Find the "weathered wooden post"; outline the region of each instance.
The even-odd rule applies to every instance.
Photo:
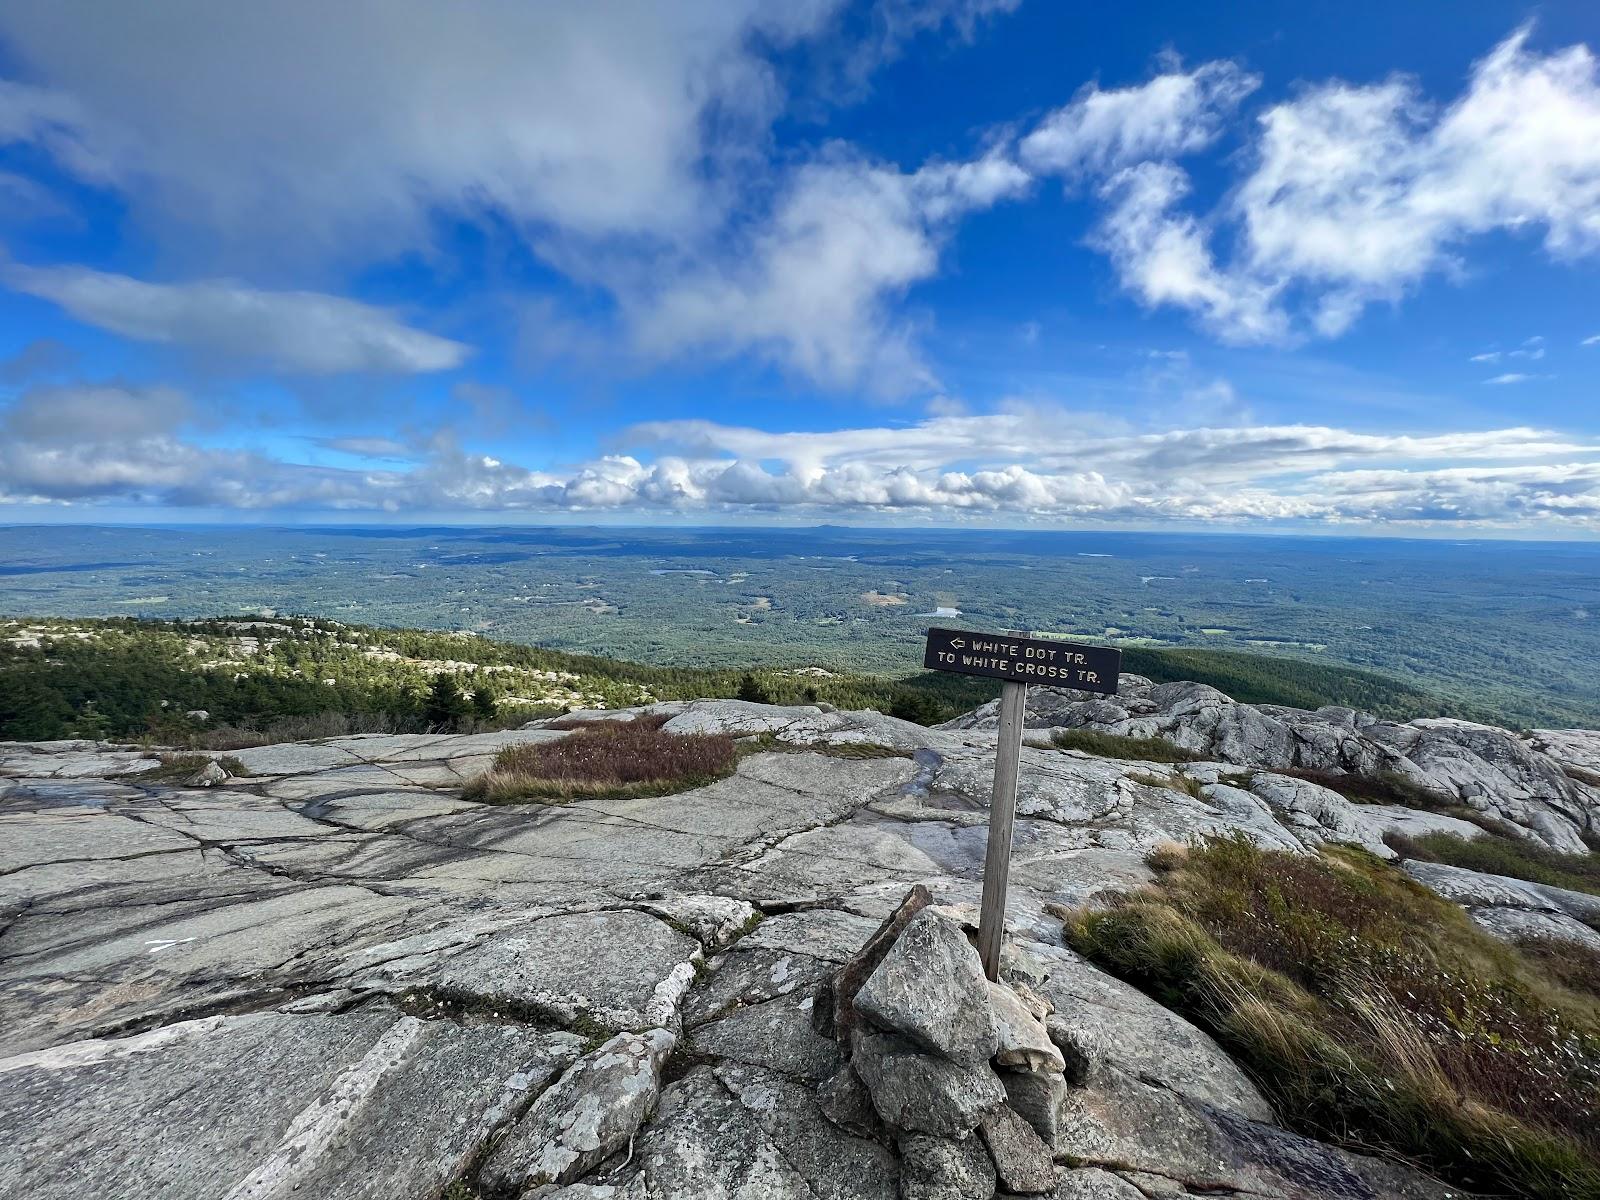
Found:
[[[928,631],[923,667],[929,669],[1002,679],[996,759],[982,893],[978,946],[986,977],[997,981],[1004,929],[1013,828],[1028,684],[1032,682],[1115,695],[1120,671],[1121,651],[1017,634],[996,635],[933,628]]]
[[[1017,787],[1020,768],[1020,749],[1026,714],[1027,683],[1007,682],[1002,685],[993,788],[984,868],[978,947],[985,974],[989,980],[997,980],[1006,907]]]

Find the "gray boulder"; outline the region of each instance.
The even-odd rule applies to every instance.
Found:
[[[898,1032],[955,1063],[971,1066],[987,1063],[999,1049],[999,1037],[981,962],[960,926],[932,909],[925,909],[914,916],[855,997],[855,1008],[883,1028]]]
[[[1051,1191],[1056,1180],[1051,1150],[1027,1121],[1007,1106],[1000,1106],[987,1115],[979,1126],[980,1134],[994,1161],[999,1181],[1008,1193],[1035,1194]]]
[[[959,1140],[924,1135],[915,1135],[901,1139],[899,1145],[902,1162],[901,1200],[989,1200],[995,1193],[997,1178],[996,1169],[982,1142],[974,1135]]]
[[[853,1065],[867,1087],[878,1115],[893,1128],[959,1139],[971,1133],[986,1114],[1006,1101],[1005,1091],[996,1073],[986,1063],[966,1067],[931,1054],[899,1035],[865,1033],[858,1028],[854,1038]]]
[[[512,1192],[545,1184],[572,1182],[627,1146],[655,1106],[662,1067],[677,1041],[673,1034],[663,1028],[643,1034],[621,1033],[575,1063],[534,1105],[495,1147],[481,1171],[481,1181],[493,1191]]]

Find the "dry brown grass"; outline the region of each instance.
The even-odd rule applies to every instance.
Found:
[[[667,794],[702,786],[732,773],[738,758],[733,738],[723,734],[669,734],[660,729],[669,717],[663,715],[626,720],[575,721],[565,726],[573,731],[560,740],[508,746],[497,754],[493,766],[470,783],[464,791],[465,798],[489,804],[507,804],[530,800],[562,802],[578,799]]]
[[[1473,925],[1464,912],[1367,854],[1336,848],[1314,857],[1262,850],[1238,838],[1154,855],[1160,886],[1128,895],[1108,911],[1073,911],[1065,925],[1074,947],[1205,1027],[1236,1055],[1288,1120],[1309,1132],[1352,1143],[1386,1147],[1470,1188],[1525,1197],[1600,1198],[1600,1005],[1584,989],[1583,973],[1551,971],[1546,961],[1498,942]]]

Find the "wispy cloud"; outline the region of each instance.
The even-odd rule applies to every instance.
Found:
[[[1146,305],[1185,308],[1222,339],[1238,342],[1278,342],[1309,334],[1331,337],[1344,333],[1371,303],[1398,301],[1427,276],[1454,269],[1460,245],[1496,230],[1541,231],[1545,253],[1560,261],[1595,255],[1600,246],[1600,70],[1590,49],[1581,45],[1545,55],[1529,49],[1527,28],[1515,32],[1476,65],[1466,90],[1450,105],[1434,111],[1411,80],[1399,76],[1373,86],[1325,83],[1269,108],[1258,118],[1248,172],[1221,210],[1204,219],[1183,210],[1190,184],[1175,158],[1211,140],[1239,98],[1241,84],[1209,92],[1197,83],[1203,74],[1237,81],[1249,78],[1227,63],[1209,63],[1191,73],[1184,89],[1164,75],[1142,89],[1089,95],[1108,112],[1140,112],[1135,96],[1166,119],[1076,120],[1059,158],[1023,155],[1041,170],[1060,160],[1064,172],[1099,173],[1109,210],[1094,242],[1110,256],[1125,287]],[[1053,116],[1022,145],[1053,145],[1057,118]],[[1223,229],[1236,249],[1224,261],[1211,248],[1215,230]],[[1181,93],[1186,104],[1151,105],[1150,91]],[[1538,358],[1543,349],[1524,345],[1521,357]]]
[[[1509,385],[1550,379],[1554,377],[1547,374],[1534,374],[1514,372],[1508,372],[1487,379],[1483,382],[1488,385]]]
[[[296,373],[386,372],[407,373],[439,371],[459,366],[470,354],[469,346],[410,327],[386,310],[336,296],[304,291],[266,291],[223,280],[159,284],[80,267],[29,267],[11,263],[0,268],[0,281],[11,289],[55,302],[77,319],[136,340],[179,345],[252,365],[262,364]]]

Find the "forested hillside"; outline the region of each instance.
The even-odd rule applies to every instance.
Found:
[[[567,708],[628,706],[668,699],[741,696],[784,703],[827,702],[846,709],[874,708],[925,723],[938,722],[992,698],[997,685],[964,677],[924,673],[900,679],[807,668],[751,666],[748,670],[650,666],[480,638],[467,633],[385,629],[312,618],[242,617],[188,621],[35,619],[0,621],[0,739],[144,738],[215,745],[358,731],[461,728],[518,722]],[[1125,653],[1125,669],[1161,680],[1194,679],[1211,683],[1241,700],[1308,707],[1341,703],[1400,718],[1442,712],[1438,699],[1374,673],[1273,657],[1206,651],[1133,648]]]

